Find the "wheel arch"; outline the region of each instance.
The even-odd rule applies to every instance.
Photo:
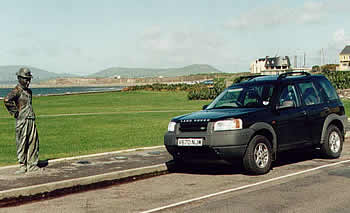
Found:
[[[250,128],[254,130],[254,132],[249,141],[251,141],[251,139],[257,135],[262,135],[266,137],[272,144],[272,152],[273,160],[277,159],[276,158],[277,150],[277,136],[273,128],[270,124],[262,122],[260,122],[252,125]]]
[[[322,144],[325,142],[327,134],[327,130],[330,125],[334,125],[337,126],[340,131],[341,131],[343,139],[344,139],[345,133],[345,123],[346,119],[347,119],[345,115],[344,116],[340,116],[336,114],[330,114],[326,119],[324,122],[323,128],[322,129],[322,133],[321,137],[320,144]]]

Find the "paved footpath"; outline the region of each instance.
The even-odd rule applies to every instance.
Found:
[[[15,201],[19,201],[31,197],[45,197],[73,191],[78,191],[85,188],[101,186],[128,180],[160,174],[167,172],[167,167],[165,163],[171,161],[172,158],[162,145],[157,147],[143,148],[85,156],[47,161],[41,161],[40,166],[44,170],[39,172],[16,175],[15,172],[19,166],[0,167],[0,207],[5,206]]]

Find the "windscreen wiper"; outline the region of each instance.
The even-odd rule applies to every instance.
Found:
[[[217,106],[219,107],[210,108],[213,109],[219,109],[232,108],[238,108],[234,106]]]

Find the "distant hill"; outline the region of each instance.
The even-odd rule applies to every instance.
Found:
[[[136,68],[114,67],[107,69],[101,71],[90,75],[85,76],[81,76],[69,74],[60,74],[48,71],[34,67],[28,67],[32,70],[33,78],[32,83],[38,83],[44,81],[53,80],[57,78],[71,78],[75,77],[86,78],[108,78],[118,76],[125,78],[132,78],[153,77],[157,77],[161,76],[165,77],[186,76],[196,74],[198,74],[223,73],[217,69],[212,66],[205,64],[196,64],[178,68],[153,69],[141,68]],[[0,66],[0,84],[13,84],[17,83],[16,72],[24,65],[10,65],[8,66]]]
[[[135,68],[115,67],[109,68],[93,74],[92,74],[87,77],[93,77],[106,78],[111,77],[118,76],[126,78],[130,78],[151,77],[156,77],[160,76],[167,77],[182,76],[194,74],[213,73],[220,73],[221,71],[209,65],[203,64],[196,64],[178,68],[155,69],[139,68]]]
[[[16,72],[23,66],[19,65],[11,65],[7,66],[0,66],[0,84],[12,84],[17,82]],[[51,72],[37,68],[33,67],[28,68],[32,71],[33,79],[32,81],[35,83],[46,80],[54,79],[64,77],[74,77],[77,75],[67,74],[59,74]]]

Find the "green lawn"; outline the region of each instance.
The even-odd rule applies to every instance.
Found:
[[[350,117],[350,100],[342,100],[342,101],[344,105],[347,117]]]
[[[40,158],[41,160],[118,150],[139,147],[159,145],[163,145],[163,136],[166,131],[169,120],[173,117],[177,115],[188,113],[186,110],[195,111],[201,109],[202,105],[207,104],[209,101],[191,101],[187,100],[187,93],[183,92],[155,92],[138,91],[134,92],[120,92],[63,96],[33,97],[33,106],[37,116],[37,124],[40,141]],[[16,153],[14,133],[14,120],[7,112],[2,103],[0,109],[1,146],[0,165],[16,164]],[[80,115],[68,115],[81,113],[101,113],[103,114]],[[155,112],[157,111],[170,111],[168,112]]]

